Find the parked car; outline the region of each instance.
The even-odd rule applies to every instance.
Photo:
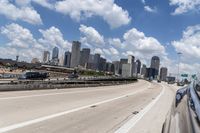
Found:
[[[169,113],[168,114],[162,128],[162,133],[200,133],[200,79],[199,77],[198,79],[194,81],[189,85],[186,87],[179,89],[176,93],[175,101],[174,102]]]

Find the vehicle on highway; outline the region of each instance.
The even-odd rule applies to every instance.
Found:
[[[174,103],[173,104],[169,113],[168,114],[166,119],[163,125],[162,132],[163,133],[200,133],[200,78],[198,78],[189,85],[178,90],[177,90]]]
[[[167,79],[167,83],[170,84],[174,84],[176,79],[175,77],[170,77],[170,76],[165,79]]]
[[[20,75],[18,79],[21,80],[43,80],[49,77],[48,73],[44,72],[27,72],[23,73],[22,75]]]
[[[186,83],[182,80],[183,81],[177,82],[177,86],[184,86],[185,84]]]
[[[78,79],[79,75],[77,74],[72,73],[73,74],[71,74],[67,77],[70,79]]]
[[[161,83],[161,80],[157,80],[158,83]]]

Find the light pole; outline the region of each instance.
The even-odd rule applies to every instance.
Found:
[[[179,81],[180,69],[180,61],[182,53],[180,52],[177,53],[178,57],[178,73],[177,78],[179,83]]]

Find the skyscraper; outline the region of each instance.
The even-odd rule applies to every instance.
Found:
[[[128,63],[128,59],[122,59],[124,58],[120,59],[120,63],[119,74],[122,74],[122,66],[123,64],[127,64]]]
[[[80,54],[81,55],[80,58],[80,64],[81,66],[86,67],[86,66],[88,62],[90,53],[90,49],[88,48],[83,48]]]
[[[56,67],[59,63],[59,56],[58,58],[59,54],[59,50],[58,47],[54,47],[52,52],[52,56],[51,65],[56,65]]]
[[[150,68],[152,68],[156,70],[155,75],[156,76],[157,76],[159,72],[160,60],[158,56],[153,56],[151,60],[151,64]]]
[[[48,51],[44,51],[43,56],[43,63],[48,63],[50,59],[50,52]]]
[[[137,74],[140,74],[141,70],[141,62],[138,58],[136,61],[137,67]]]
[[[169,70],[165,67],[162,67],[160,70],[160,80],[162,81],[166,81],[167,75],[167,71]]]
[[[95,61],[95,57],[92,53],[91,55],[90,53],[89,58],[87,65],[87,68],[90,69],[95,70],[96,66]]]
[[[135,72],[136,75],[136,69],[137,67],[135,61],[134,63],[135,57],[131,55],[129,55],[128,58],[128,64],[130,64],[130,71],[129,71],[131,78]]]
[[[58,47],[54,47],[52,53],[52,60],[57,59],[58,59],[59,51]]]
[[[97,68],[101,71],[105,71],[106,69],[106,59],[105,59],[101,57],[100,58],[99,68]]]
[[[129,64],[122,64],[122,77],[132,77],[133,75],[132,71],[131,73],[132,65],[128,63]]]
[[[114,65],[112,63],[108,62],[106,64],[106,71],[109,72],[114,73]]]
[[[78,41],[73,41],[72,44],[71,61],[70,67],[72,67],[73,68],[78,66],[79,65],[80,55],[80,51],[81,43]]]
[[[94,57],[95,69],[96,70],[100,69],[99,68],[100,58],[100,54],[95,54]]]
[[[113,61],[112,63],[114,64],[115,72],[115,74],[119,75],[120,69],[120,61]]]
[[[146,65],[143,64],[141,71],[141,75],[145,76],[146,74],[146,68],[147,70]]]
[[[129,64],[133,64],[135,59],[135,57],[131,55],[129,55],[128,58],[128,62]]]
[[[71,58],[71,54],[68,50],[67,52],[65,52],[64,56],[64,60],[63,64],[64,66],[69,68],[70,66]]]

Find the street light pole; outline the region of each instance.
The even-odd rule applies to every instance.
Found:
[[[177,53],[178,57],[178,73],[177,78],[179,83],[179,81],[180,69],[180,61],[182,53],[180,52]]]

